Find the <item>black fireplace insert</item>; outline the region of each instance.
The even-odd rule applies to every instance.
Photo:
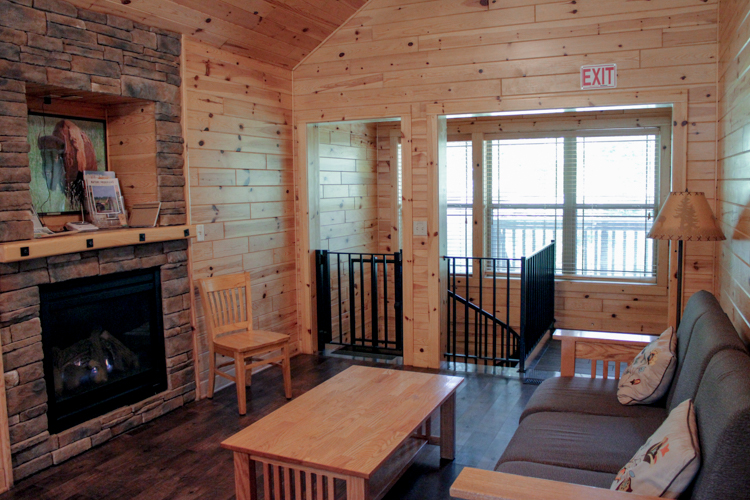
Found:
[[[48,417],[50,433],[57,433],[120,407],[138,402],[166,389],[167,383],[159,268],[65,281],[40,287],[42,334],[44,357],[44,368],[48,397]]]

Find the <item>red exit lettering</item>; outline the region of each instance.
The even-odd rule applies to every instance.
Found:
[[[617,88],[617,73],[616,64],[604,64],[602,65],[581,66],[581,89]]]

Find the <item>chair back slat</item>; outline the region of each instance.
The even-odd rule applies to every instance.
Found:
[[[212,313],[211,318],[212,323],[217,327],[221,325],[225,322],[223,316],[223,310],[221,302],[220,292],[209,292],[209,297],[214,308],[215,308]]]
[[[239,330],[252,329],[252,310],[249,273],[237,274],[203,279],[198,282],[206,319],[206,324],[209,335],[213,338],[220,334]]]
[[[220,290],[215,292],[221,305],[220,310],[220,326],[224,326],[231,323],[229,317],[229,313],[227,305],[227,290]]]
[[[242,312],[237,302],[236,297],[240,291],[237,289],[233,289],[231,290],[227,290],[228,296],[228,305],[230,314],[229,323],[235,323],[242,320]]]

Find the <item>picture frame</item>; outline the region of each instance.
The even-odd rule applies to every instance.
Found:
[[[160,210],[161,202],[156,201],[134,204],[131,208],[128,223],[129,227],[156,227]]]
[[[80,212],[84,204],[85,194],[83,179],[83,171],[107,171],[107,121],[33,112],[28,114],[28,141],[30,145],[29,162],[31,173],[30,190],[34,209],[39,215],[44,215]]]

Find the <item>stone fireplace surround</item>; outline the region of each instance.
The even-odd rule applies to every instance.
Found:
[[[122,247],[31,260],[13,264],[0,264],[0,296],[3,312],[0,316],[3,326],[0,330],[2,344],[14,480],[18,480],[54,464],[60,463],[129,430],[181,406],[195,399],[195,378],[190,310],[189,281],[187,275],[187,243],[183,240]],[[136,404],[126,406],[55,435],[49,435],[47,424],[47,391],[44,379],[41,327],[39,316],[39,285],[142,268],[160,266],[163,316],[168,383],[168,390]]]
[[[0,337],[3,354],[13,475],[16,481],[87,450],[195,399],[195,379],[186,240],[178,240],[88,251],[10,263],[0,263]],[[155,148],[158,197],[162,203],[161,226],[187,223],[184,189],[180,95],[180,64],[181,42],[178,34],[153,28],[115,16],[80,9],[60,0],[0,0],[0,115],[0,242],[30,240],[33,236],[30,208],[27,126],[27,88],[41,85],[104,96],[140,99],[155,102]],[[168,384],[168,390],[139,403],[124,407],[52,436],[47,426],[47,393],[43,377],[39,288],[40,284],[160,266]]]

